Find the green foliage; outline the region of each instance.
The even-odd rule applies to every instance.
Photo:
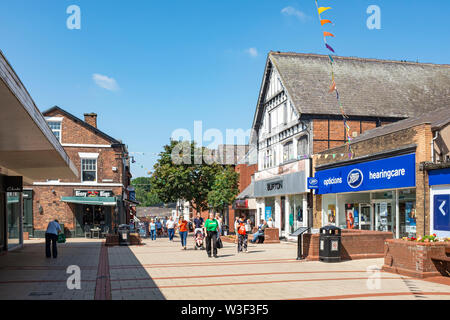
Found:
[[[136,196],[136,200],[141,203],[138,206],[145,207],[158,205],[163,203],[158,196],[154,191],[151,185],[151,179],[148,177],[139,177],[131,180],[131,185],[135,188]]]
[[[182,199],[188,201],[193,208],[198,211],[208,210],[208,205],[207,200],[209,192],[212,188],[216,175],[223,168],[216,164],[207,164],[202,156],[208,154],[208,150],[204,147],[198,148],[194,142],[183,142],[171,140],[169,144],[164,146],[164,150],[160,153],[158,161],[154,166],[154,172],[151,178],[152,188],[161,200],[166,203],[173,202]]]
[[[228,166],[222,169],[216,176],[211,190],[208,194],[208,203],[210,207],[216,211],[219,211],[223,213],[225,207],[231,204],[239,193],[239,173],[235,172],[233,168]]]

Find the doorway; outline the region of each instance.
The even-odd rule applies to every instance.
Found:
[[[373,206],[375,222],[375,229],[373,230],[380,231],[391,232],[395,233],[395,219],[392,208],[392,202],[382,201],[374,201]]]

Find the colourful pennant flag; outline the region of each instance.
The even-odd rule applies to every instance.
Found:
[[[331,36],[331,37],[335,37],[332,33],[324,31],[324,33],[323,31],[324,37]]]
[[[325,44],[327,49],[328,49],[334,53],[335,53],[334,49],[329,45],[327,43]]]
[[[333,81],[331,87],[330,85],[329,93],[332,93],[336,88],[336,84],[334,80]]]
[[[332,56],[330,55],[328,55],[330,59],[331,62],[334,63],[334,60]]]
[[[328,23],[332,24],[332,22],[331,21],[326,19],[322,19],[321,22],[322,26]]]
[[[318,9],[318,13],[321,14],[325,11],[330,10],[328,9],[333,9],[330,7],[319,7]]]

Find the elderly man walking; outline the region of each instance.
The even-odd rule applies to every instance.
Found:
[[[46,232],[45,237],[46,257],[49,258],[53,255],[53,258],[57,258],[57,245],[58,235],[61,231],[61,228],[57,219],[54,220],[49,222]],[[51,250],[50,246],[51,244],[52,248]]]

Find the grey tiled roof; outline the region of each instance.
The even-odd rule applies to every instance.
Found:
[[[236,199],[241,200],[250,198],[254,198],[254,182],[253,182],[243,190],[236,198]]]
[[[442,65],[369,59],[345,57],[334,57],[336,82],[344,109],[347,115],[403,118],[417,116],[423,113],[447,106],[450,100],[450,65]],[[341,115],[335,93],[327,93],[331,83],[329,58],[325,55],[271,52],[268,57],[278,71],[292,101],[300,113],[308,114]]]
[[[417,117],[413,117],[390,124],[385,125],[365,132],[352,140],[352,143],[355,143],[395,132],[413,127],[419,125],[427,123],[431,125],[432,128],[438,128],[445,125],[450,123],[450,107],[445,107],[434,111],[428,112]]]

